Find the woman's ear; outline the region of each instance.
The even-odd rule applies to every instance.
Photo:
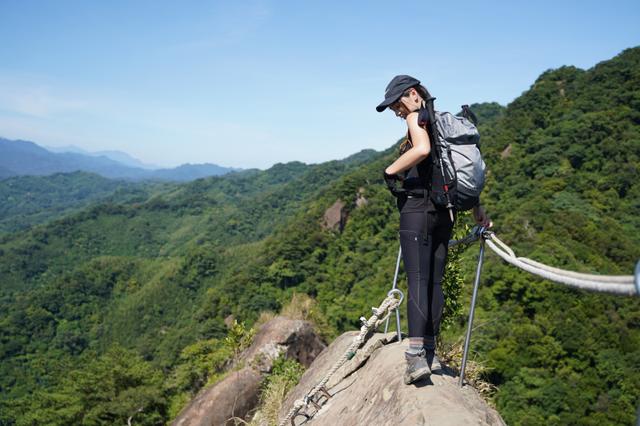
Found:
[[[415,88],[412,88],[410,93],[412,102],[418,105],[420,104],[420,100],[421,98],[419,94]]]

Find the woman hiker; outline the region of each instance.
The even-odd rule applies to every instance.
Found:
[[[409,336],[409,348],[405,351],[406,367],[404,382],[409,384],[424,378],[441,369],[435,350],[444,303],[444,297],[441,282],[445,267],[448,248],[453,226],[452,216],[446,208],[437,208],[432,202],[426,189],[430,181],[431,145],[428,132],[418,124],[418,111],[425,106],[425,101],[431,96],[416,78],[405,75],[400,75],[393,78],[385,90],[385,100],[376,108],[379,113],[388,107],[399,117],[406,121],[408,129],[407,137],[400,147],[400,157],[384,170],[385,180],[389,183],[394,180],[401,181],[403,192],[397,194],[397,202],[400,213],[400,224],[399,231],[403,262],[408,281],[408,300],[407,304]],[[491,227],[491,222],[481,206],[477,205],[473,210],[475,221],[482,226]]]

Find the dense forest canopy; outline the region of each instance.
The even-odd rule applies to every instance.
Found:
[[[262,311],[277,311],[298,291],[314,296],[326,322],[320,326],[327,339],[358,326],[358,319],[383,297],[391,283],[397,250],[398,213],[381,180],[381,171],[397,156],[397,144],[384,152],[364,151],[347,159],[314,165],[298,163],[279,164],[266,171],[251,171],[151,189],[128,189],[69,214],[0,237],[0,424],[122,424],[141,406],[135,423],[152,425],[170,420],[198,388],[219,378],[226,361],[241,344]],[[543,73],[529,89],[505,108],[495,103],[471,105],[481,121],[482,149],[490,172],[483,201],[495,224],[495,231],[519,253],[555,266],[596,273],[630,274],[640,254],[640,48],[633,48],[586,71],[567,66]],[[497,386],[494,402],[508,424],[632,424],[640,396],[640,299],[588,293],[549,283],[514,269],[489,253],[484,271],[471,356],[487,366],[486,379]],[[458,339],[464,326],[471,274],[477,250],[451,253],[446,282],[448,297],[445,339]],[[348,221],[342,231],[322,227],[323,213],[338,199],[343,200]],[[7,209],[2,224],[19,223]],[[224,324],[230,314],[240,322],[232,328]]]
[[[145,182],[139,183],[108,179],[94,174],[79,171],[70,173],[58,173],[44,177],[38,176],[24,176],[7,178],[0,181],[0,235],[26,229],[40,223],[44,223],[71,213],[76,210],[86,208],[89,204],[101,201],[123,203],[144,201],[154,191],[165,191],[171,184]]]

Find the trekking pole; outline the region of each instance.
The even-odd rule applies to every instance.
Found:
[[[636,265],[635,272],[635,277],[634,279],[637,292],[637,293],[640,297],[640,260],[639,260]],[[640,426],[640,416],[639,418],[639,426]]]
[[[399,248],[393,282],[393,286],[392,291],[397,289],[397,280],[398,276],[402,250],[400,245]],[[402,342],[401,341],[400,314],[399,309],[396,309],[396,321],[398,336],[398,342]],[[389,322],[390,318],[387,318],[386,320],[384,332],[386,334],[388,331]]]
[[[640,296],[640,259],[636,264],[634,276],[635,275],[634,279],[635,285],[637,291],[637,295]],[[640,406],[638,406],[637,413],[636,426],[640,426]]]
[[[485,240],[483,234],[484,228],[481,228],[479,232],[481,236],[480,245],[480,249],[473,290],[471,304],[465,341],[459,381],[459,386],[462,387],[464,383],[464,375],[470,341],[472,329],[476,300],[480,279],[481,271],[483,263],[485,244]]]
[[[637,292],[637,293],[640,297],[640,260],[639,260],[636,265],[635,271],[634,276],[635,274],[634,280]],[[636,426],[640,426],[640,405],[637,410],[637,417]]]

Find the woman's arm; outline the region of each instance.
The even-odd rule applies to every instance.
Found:
[[[409,114],[406,118],[407,125],[410,133],[413,146],[401,156],[385,170],[385,173],[392,175],[400,173],[412,167],[417,164],[428,156],[431,149],[429,136],[425,129],[421,128],[418,124],[418,112],[414,112]]]

